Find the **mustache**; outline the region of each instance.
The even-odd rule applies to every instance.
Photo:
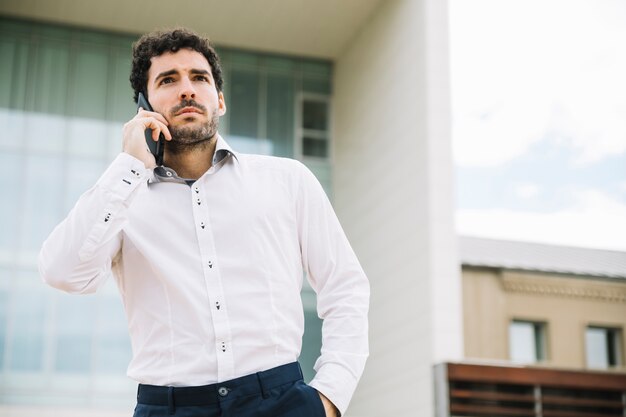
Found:
[[[173,115],[180,111],[181,110],[186,107],[192,107],[196,108],[200,110],[204,113],[206,113],[206,107],[198,103],[195,100],[191,99],[189,100],[182,100],[178,105],[171,109],[170,113]]]

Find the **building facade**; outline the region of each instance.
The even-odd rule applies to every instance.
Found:
[[[123,313],[114,285],[93,296],[71,297],[44,287],[36,272],[36,256],[42,240],[71,207],[76,198],[93,183],[120,148],[121,126],[134,112],[128,80],[130,42],[144,32],[180,24],[209,35],[221,53],[227,73],[225,92],[229,110],[219,129],[237,151],[273,154],[301,159],[318,176],[330,197],[344,228],[371,281],[370,359],[348,412],[350,416],[433,415],[433,363],[462,358],[463,346],[460,278],[453,221],[453,169],[451,156],[446,2],[437,0],[375,0],[317,1],[265,0],[225,2],[194,0],[184,3],[111,0],[107,2],[69,0],[63,3],[36,0],[32,2],[0,2],[1,61],[0,117],[7,130],[0,138],[1,185],[3,193],[0,248],[0,414],[11,416],[127,415],[136,386],[123,375],[129,352]],[[302,361],[314,358],[319,345],[319,324],[314,311],[314,293],[303,291],[307,321]]]
[[[626,370],[624,353],[626,320],[626,252],[611,251],[462,237],[459,242],[462,267],[465,344],[463,361],[442,363],[435,366],[436,417],[465,416],[497,417],[507,415],[534,417],[566,416],[570,417],[623,416],[626,412]]]
[[[509,242],[463,237],[461,241],[465,341],[464,354],[466,360],[486,360],[580,370],[610,370],[626,372],[624,351],[626,322],[626,252],[573,248],[518,242]]]

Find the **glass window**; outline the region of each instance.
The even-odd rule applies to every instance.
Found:
[[[291,77],[280,75],[269,75],[267,82],[268,86],[267,91],[267,137],[271,140],[274,145],[274,150],[273,154],[277,156],[290,157],[294,154],[293,144],[294,128],[294,83]]]
[[[259,93],[259,77],[257,72],[248,71],[232,70],[230,80],[230,103],[226,102],[228,108],[229,104],[233,108],[230,112],[230,135],[252,138],[257,138],[258,134]]]
[[[15,241],[18,234],[18,222],[16,221],[20,216],[20,202],[22,186],[18,180],[18,175],[23,159],[20,153],[10,152],[0,152],[0,190],[2,190],[2,204],[0,204],[0,259],[11,259],[15,248]]]
[[[328,121],[329,115],[329,106],[327,97],[316,95],[303,95],[300,105],[301,112],[299,116],[300,120],[299,133],[299,139],[301,142],[301,150],[302,156],[306,161],[306,158],[324,159],[329,157],[329,145],[328,141],[329,135],[329,125]]]
[[[326,102],[309,100],[305,100],[303,103],[303,129],[311,129],[324,131],[327,130],[327,123],[328,111]]]
[[[316,297],[314,291],[309,287],[307,282],[302,292],[302,297],[304,310],[305,330],[303,337],[301,356],[298,358],[302,368],[304,379],[308,382],[313,379],[315,372],[313,367],[317,359],[320,356],[321,350],[322,320],[318,317],[316,307]]]
[[[622,361],[621,329],[590,326],[586,330],[586,363],[589,368],[606,368],[620,366]]]
[[[96,354],[94,364],[96,372],[104,374],[124,374],[132,356],[130,342],[126,320],[122,303],[120,297],[115,293],[111,294],[103,294],[98,301],[98,313],[97,324],[95,327],[95,341],[96,345],[95,350]],[[106,286],[111,286],[111,282],[107,282]]]
[[[70,51],[64,43],[43,38],[36,49],[36,55],[33,60],[35,64],[33,68],[34,77],[32,78],[33,102],[32,108],[35,112],[53,114],[62,114],[66,113],[69,70],[68,72]]]
[[[94,45],[84,44],[80,49],[73,64],[73,78],[70,84],[69,101],[70,110],[71,114],[83,118],[88,118],[102,119],[106,117],[107,113],[107,102],[109,62],[108,48],[98,47]]]
[[[9,296],[8,292],[9,288],[9,278],[10,274],[9,270],[0,267],[0,370],[2,370],[4,363],[5,350],[7,335],[7,324],[8,310]]]
[[[14,371],[41,371],[43,367],[45,324],[46,311],[48,304],[38,274],[34,272],[17,274],[16,289],[12,292],[10,305],[9,316],[12,323],[11,330],[11,336],[8,347],[10,359],[9,368]]]
[[[24,114],[26,127],[23,132],[23,135],[28,151],[34,153],[63,154],[67,132],[66,126],[67,122],[65,118],[59,115],[42,113],[29,112]]]
[[[305,136],[303,139],[303,155],[308,156],[323,158],[328,156],[327,141],[323,139],[314,138]]]
[[[73,207],[80,196],[95,184],[106,168],[105,164],[98,160],[73,157],[67,160],[66,167],[65,191],[64,206],[64,212],[68,212]]]
[[[546,360],[545,324],[537,322],[514,320],[509,327],[509,352],[510,360],[515,363],[534,363]]]
[[[30,154],[26,159],[26,166],[21,169],[26,169],[26,177],[23,183],[25,187],[23,191],[24,195],[24,206],[19,217],[21,221],[21,250],[30,256],[36,254],[44,240],[60,219],[64,187],[63,174],[63,158],[53,156],[42,156],[35,154]]]
[[[92,330],[94,319],[94,296],[82,296],[59,294],[57,298],[57,314],[56,319],[57,331],[55,369],[60,372],[79,373],[86,373],[90,370],[91,360],[91,350]]]

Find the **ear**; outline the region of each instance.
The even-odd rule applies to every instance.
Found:
[[[224,97],[222,92],[220,91],[218,94],[218,112],[219,116],[223,116],[226,112],[226,106]]]

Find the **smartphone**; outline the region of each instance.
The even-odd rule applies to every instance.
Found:
[[[152,129],[148,128],[145,131],[145,137],[148,148],[155,158],[156,164],[157,166],[161,166],[163,162],[164,145],[165,139],[163,133],[160,133],[158,141],[154,141],[152,138]],[[148,111],[153,111],[151,106],[143,94],[141,92],[138,94],[137,109],[142,108]]]

